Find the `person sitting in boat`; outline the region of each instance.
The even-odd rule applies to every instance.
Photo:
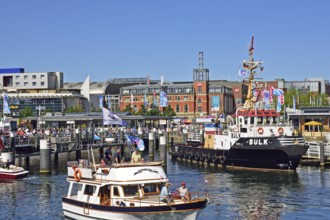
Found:
[[[134,152],[132,154],[131,159],[131,163],[137,163],[143,161],[143,158],[141,158],[141,155],[138,149],[139,148],[135,148]]]
[[[117,148],[117,150],[114,156],[115,160],[114,158],[114,162],[118,164],[121,163],[122,160],[121,155],[121,149],[119,148]]]
[[[80,168],[84,168],[85,164],[85,162],[82,158],[79,162],[78,168],[79,167]]]
[[[101,167],[105,167],[107,164],[103,158],[101,158],[100,165]]]
[[[163,203],[168,203],[172,202],[172,199],[170,195],[169,190],[170,183],[168,182],[166,182],[162,188],[161,190],[160,197],[160,201],[165,202]]]
[[[182,186],[177,189],[179,193],[181,199],[186,202],[187,200],[188,202],[190,195],[189,197],[189,192],[187,187],[186,186],[185,182],[182,182],[181,185]]]
[[[105,158],[108,165],[112,164],[111,163],[112,155],[111,146],[108,146],[110,147],[106,150],[105,154]]]

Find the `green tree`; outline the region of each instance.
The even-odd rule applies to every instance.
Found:
[[[72,106],[68,107],[65,111],[65,113],[75,113],[84,112],[84,109],[81,107],[75,107]]]
[[[138,115],[146,115],[147,114],[147,110],[144,105],[141,105],[140,108],[141,109],[134,114]]]
[[[165,116],[172,117],[170,116],[175,116],[176,114],[174,110],[172,109],[171,105],[168,105],[168,106],[164,108],[163,115]]]
[[[28,117],[33,116],[33,112],[32,108],[28,107],[25,107],[24,109],[20,111],[20,118],[27,118]]]
[[[122,111],[132,113],[134,112],[134,110],[131,106],[131,104],[127,104],[129,105],[126,105],[125,109]]]
[[[161,115],[161,113],[159,109],[157,108],[151,108],[153,109],[149,109],[146,115],[151,116],[157,116]]]

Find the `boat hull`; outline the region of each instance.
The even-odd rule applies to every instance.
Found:
[[[257,169],[283,170],[288,171],[296,170],[302,157],[306,152],[309,146],[305,145],[296,144],[286,145],[281,145],[279,140],[276,138],[272,138],[267,145],[257,144],[243,144],[245,143],[249,143],[250,139],[248,138],[242,138],[228,150],[214,149],[208,149],[201,147],[181,145],[177,145],[172,148],[172,158],[177,158],[207,163],[212,163],[224,166],[225,167]],[[259,143],[264,143],[264,139],[261,138],[254,142]]]
[[[23,178],[27,176],[29,172],[28,171],[12,172],[6,172],[0,171],[0,179],[16,179]]]
[[[154,206],[133,207],[119,206],[109,206],[87,203],[63,197],[62,200],[63,213],[65,217],[76,219],[104,219],[108,220],[121,219],[133,220],[138,219],[197,219],[199,213],[202,209],[206,207],[208,200],[199,200],[195,202],[181,204],[177,204]]]

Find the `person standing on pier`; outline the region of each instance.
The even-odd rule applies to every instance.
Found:
[[[109,147],[106,151],[105,154],[106,163],[109,165],[111,165],[112,154],[111,147],[110,145]]]

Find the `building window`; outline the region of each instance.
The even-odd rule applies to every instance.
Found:
[[[200,106],[198,106],[198,112],[202,112],[202,107]]]
[[[32,86],[36,86],[36,82],[32,82]]]
[[[180,96],[176,96],[176,100],[179,101],[180,101]]]
[[[188,112],[188,106],[187,103],[184,107],[184,112]]]
[[[198,86],[197,91],[197,92],[201,93],[199,92],[202,92],[202,87],[200,86]]]
[[[198,99],[197,103],[200,104],[201,104],[201,99]]]
[[[189,100],[188,96],[184,96],[184,99],[185,101]]]
[[[130,98],[126,97],[125,100],[125,102],[130,102]]]
[[[24,86],[28,86],[28,82],[24,82]]]
[[[176,112],[180,112],[180,106],[178,105],[176,105]]]
[[[24,79],[28,79],[28,76],[26,75],[24,75]]]
[[[15,76],[17,80],[21,77],[17,75]]]
[[[36,79],[36,75],[32,75],[32,79]]]
[[[41,86],[44,86],[45,84],[45,82],[40,82]]]
[[[172,97],[171,96],[167,96],[167,100],[169,101],[173,100],[171,99]]]
[[[16,82],[16,86],[20,86],[20,83],[18,82]]]
[[[40,79],[44,79],[45,77],[45,75],[40,75]]]

